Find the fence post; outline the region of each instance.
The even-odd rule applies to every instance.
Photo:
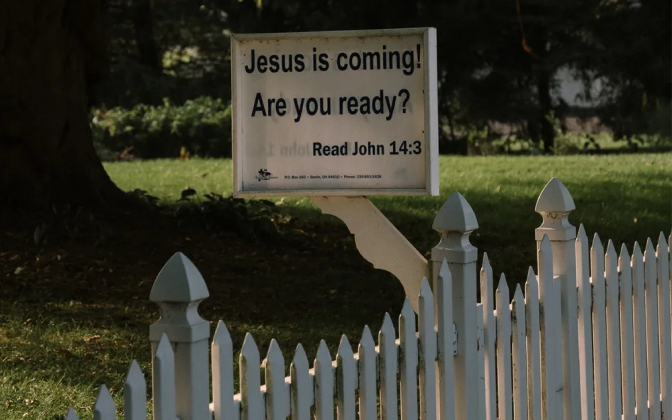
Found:
[[[210,398],[209,387],[209,342],[210,330],[209,323],[201,318],[197,312],[199,303],[210,295],[202,276],[192,262],[184,255],[178,252],[172,256],[162,269],[154,282],[149,298],[161,307],[161,318],[149,328],[153,355],[164,332],[174,349],[176,393],[175,397],[176,413],[180,420],[207,420],[211,418],[209,407]]]
[[[565,420],[581,419],[580,383],[578,332],[576,265],[575,243],[576,235],[576,228],[568,222],[568,214],[575,209],[575,205],[569,192],[558,178],[552,178],[544,188],[538,198],[535,209],[543,218],[542,225],[535,230],[535,237],[538,249],[545,234],[552,244],[553,260],[553,276],[560,277],[561,287],[562,351],[563,414]]]
[[[457,332],[457,353],[454,359],[454,382],[461,385],[455,387],[455,418],[468,420],[477,419],[479,414],[478,399],[477,319],[477,299],[476,288],[478,283],[476,266],[477,258],[477,249],[469,241],[469,234],[479,227],[473,210],[462,194],[454,193],[444,203],[434,220],[432,228],[440,233],[441,237],[440,243],[431,250],[431,269],[433,282],[435,286],[442,261],[446,259],[452,278],[452,303],[453,319]]]

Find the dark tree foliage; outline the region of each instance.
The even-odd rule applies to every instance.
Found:
[[[672,3],[668,0],[652,0],[630,1],[618,0],[602,4],[591,22],[591,48],[576,64],[582,71],[587,84],[593,80],[600,80],[604,89],[596,95],[587,88],[584,96],[600,101],[599,114],[604,122],[614,129],[617,136],[630,136],[641,133],[670,135],[672,82],[671,29]]]
[[[119,105],[132,106],[138,103],[159,104],[165,96],[177,103],[203,95],[226,98],[230,96],[229,37],[230,32],[246,33],[369,29],[432,26],[438,30],[439,103],[441,117],[450,139],[459,138],[468,128],[481,128],[494,121],[517,127],[521,134],[542,143],[547,151],[552,151],[555,132],[550,115],[562,118],[569,107],[559,98],[558,70],[571,69],[583,76],[588,87],[599,77],[606,86],[601,111],[606,123],[613,126],[626,125],[629,130],[641,130],[641,116],[652,107],[669,105],[669,1],[645,0],[638,9],[628,0],[601,2],[597,0],[514,0],[505,2],[452,0],[325,0],[240,0],[191,2],[184,0],[111,0],[108,7],[113,36],[111,53],[112,76],[105,85],[103,102],[109,106]]]
[[[549,115],[562,117],[568,107],[557,96],[559,69],[570,69],[583,77],[586,85],[585,98],[599,100],[600,119],[615,130],[617,136],[631,136],[641,133],[670,133],[671,65],[670,0],[509,0],[198,0],[57,0],[46,2],[25,0],[0,3],[0,186],[10,199],[21,202],[79,201],[106,207],[121,194],[109,180],[92,147],[89,115],[89,106],[131,108],[138,104],[161,105],[165,98],[176,104],[203,96],[226,99],[230,98],[230,33],[237,33],[375,29],[432,26],[437,28],[440,117],[448,140],[464,139],[467,132],[493,122],[508,123],[552,152],[556,132]],[[597,95],[589,88],[598,80],[604,88]]]

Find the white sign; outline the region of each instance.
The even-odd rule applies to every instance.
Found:
[[[245,196],[336,195],[438,195],[438,133],[435,28],[389,30],[277,34],[232,35],[232,52],[234,196]]]

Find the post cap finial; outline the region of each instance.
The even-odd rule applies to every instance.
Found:
[[[535,212],[568,212],[574,210],[576,207],[569,191],[559,179],[553,177],[544,188],[538,198],[535,208]]]
[[[150,295],[150,300],[154,302],[184,302],[186,303],[198,301],[209,297],[209,293],[204,280],[200,273],[193,263],[181,252],[176,252],[168,261],[161,270],[154,283]]]
[[[467,201],[459,192],[455,192],[443,204],[434,220],[432,228],[437,231],[460,232],[470,232],[478,228],[477,220],[474,211]]]

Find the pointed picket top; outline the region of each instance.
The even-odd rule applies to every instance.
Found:
[[[630,254],[628,251],[628,247],[624,244],[622,245],[621,246],[621,251],[619,255],[618,253],[618,265],[622,273],[625,269],[629,270],[630,268]]]
[[[335,394],[337,394],[337,420],[355,420],[356,416],[356,406],[355,393],[357,386],[357,361],[355,360],[352,348],[346,336],[342,335],[336,357],[336,387]]]
[[[553,270],[553,252],[551,243],[547,235],[544,235],[539,247],[538,254],[538,268],[539,284],[541,293],[540,300],[544,296],[546,296],[547,290],[552,290]]]
[[[130,365],[125,384],[133,388],[135,388],[137,385],[145,382],[144,376],[136,360],[132,360]],[[145,392],[144,388],[142,392]]]
[[[412,305],[408,297],[406,297],[403,304],[401,314],[400,312],[400,317],[407,320],[412,320],[413,322],[413,328],[415,328],[415,313],[413,309]]]
[[[283,356],[279,345],[275,339],[271,339],[269,348],[264,362],[279,365],[284,365],[284,356]],[[284,376],[284,371],[283,374]]]
[[[233,347],[229,332],[224,323],[220,320],[217,325],[216,330],[211,345],[212,386],[214,420],[221,420],[226,419],[227,413],[233,412],[235,408],[233,399],[234,391],[234,384]]]
[[[427,278],[423,278],[419,297],[424,299],[433,298],[432,292],[428,282]]]
[[[536,275],[532,266],[529,266],[528,269],[527,277],[526,281],[529,282],[533,281],[534,282],[536,283],[537,281]]]
[[[325,367],[331,367],[332,359],[328,348],[325,341],[321,340],[319,345],[318,350],[316,357],[315,362]],[[339,347],[339,351],[343,345],[343,337],[347,343],[347,337],[344,335],[341,340],[341,344]],[[348,345],[349,347],[349,342]]]
[[[94,407],[94,420],[116,420],[116,410],[114,402],[106,386],[102,385],[99,391],[95,406]]]
[[[656,257],[655,250],[653,243],[650,238],[647,238],[645,249],[644,253],[645,259],[649,260],[649,258],[651,258],[655,261]]]
[[[303,346],[300,343],[296,348],[290,367],[290,386],[291,388],[290,397],[292,420],[310,420],[310,408],[314,403],[314,398],[313,383],[309,371],[309,363]]]
[[[171,419],[175,418],[176,405],[175,404],[175,363],[173,350],[166,334],[164,333],[160,337],[154,357],[153,362],[153,378],[152,382],[153,394],[153,409],[155,418],[160,419]]]
[[[579,226],[579,228],[577,234],[577,239],[583,239],[587,244],[588,239],[583,223],[582,225],[582,222]]]
[[[248,362],[248,366],[260,366],[260,356],[258,348],[252,335],[248,332],[245,337],[242,348],[240,354],[240,361],[244,360]]]
[[[315,416],[316,420],[333,420],[334,416],[333,404],[334,396],[334,379],[331,355],[324,340],[321,339],[314,364],[315,380]]]
[[[549,239],[547,235],[544,235],[539,248],[541,252],[545,254],[548,253],[552,253],[552,246]]]
[[[221,347],[232,347],[232,341],[228,330],[224,322],[220,320],[218,321],[214,336],[211,344]]]
[[[491,268],[490,261],[489,263],[489,258],[487,252],[484,252],[483,255],[482,265],[482,269]]]
[[[591,247],[594,251],[595,253],[600,254],[604,254],[604,249],[599,236],[596,232],[593,237],[592,245]]]
[[[568,212],[576,209],[575,204],[568,190],[560,180],[554,177],[546,185],[539,196],[535,208],[535,212]]]
[[[79,419],[74,409],[75,408],[70,407],[66,416],[65,420],[79,420]]]
[[[618,317],[618,292],[619,288],[618,281],[618,257],[612,240],[608,240],[607,249],[605,256],[605,267],[607,294],[607,298],[616,303],[615,309],[616,317]]]
[[[165,361],[170,360],[175,357],[169,340],[166,334],[163,334],[160,339],[155,354],[155,358],[161,361]]]
[[[608,240],[606,253],[606,257],[616,259],[617,257],[617,255],[615,247],[612,240]]]
[[[517,285],[514,292],[514,302],[517,302],[518,305],[524,305],[524,298],[522,290],[522,289],[519,283]]]
[[[443,280],[448,281],[452,280],[451,273],[448,264],[447,260],[444,258],[441,263],[438,277]]]
[[[127,414],[127,418],[132,420],[139,419],[145,419],[147,415],[146,410],[146,396],[147,390],[145,378],[137,362],[134,359],[131,363],[124,387],[124,410]]]
[[[638,242],[636,241],[633,247],[633,251],[632,258],[639,259],[643,259],[643,254],[640,246]]]
[[[506,298],[506,303],[508,306],[509,300],[509,288],[504,273],[500,274],[500,279],[497,287],[497,291],[498,293],[502,293]],[[497,308],[498,312],[501,308]]]
[[[375,343],[369,327],[365,325],[358,348],[359,360],[359,381],[360,399],[359,408],[360,420],[377,420],[377,377],[376,354]]]
[[[209,293],[205,281],[196,267],[183,253],[177,251],[162,268],[153,285],[150,295],[150,300],[154,302],[195,302],[209,297]]]
[[[290,405],[289,390],[285,380],[285,362],[279,345],[275,339],[272,339],[264,362],[266,394],[266,418],[269,420],[285,420],[290,413]]]
[[[305,371],[309,370],[309,364],[308,359],[302,344],[298,344],[295,351],[294,356],[291,363],[293,367],[299,370],[305,370]]]
[[[657,249],[662,250],[665,252],[668,252],[668,246],[664,233],[661,231],[659,234]]]
[[[364,349],[368,351],[371,350],[375,351],[375,343],[372,334],[368,325],[365,325],[360,342],[359,347]],[[389,318],[389,314],[388,316],[385,318]]]
[[[398,360],[395,331],[393,323],[389,313],[385,313],[381,329],[378,335],[379,354],[380,398],[380,420],[398,420],[397,378],[398,368]]]
[[[473,231],[479,227],[477,221],[474,211],[467,201],[459,192],[455,192],[447,199],[440,209],[435,218],[433,223],[432,228],[440,232],[444,231],[451,232],[459,232],[463,233]]]
[[[337,352],[337,359],[343,359],[343,361],[348,362],[352,361],[354,364],[354,354],[350,343],[346,335],[344,333],[341,338]],[[318,357],[319,355],[319,351],[323,349],[322,342],[324,341],[321,341],[319,350],[318,351]],[[326,348],[326,342],[324,347]],[[329,355],[330,361],[331,359]]]
[[[384,337],[391,337],[395,338],[395,331],[393,322],[388,312],[386,312],[384,316],[384,320],[380,331]]]

